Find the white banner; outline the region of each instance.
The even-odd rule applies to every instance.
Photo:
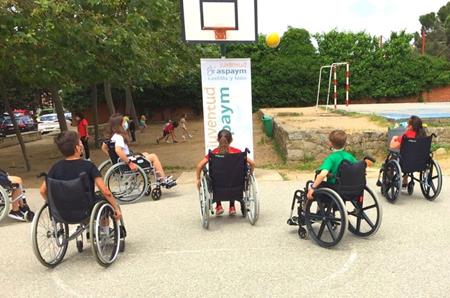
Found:
[[[251,75],[251,64],[250,59],[201,59],[201,70],[203,102],[204,127],[205,139],[205,154],[218,146],[217,137],[218,132],[223,129],[227,129],[232,133],[233,139],[232,146],[243,151],[247,148],[250,150],[250,156],[253,160],[253,143],[252,110]]]

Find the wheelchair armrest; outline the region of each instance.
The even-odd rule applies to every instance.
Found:
[[[377,162],[376,161],[373,157],[369,156],[365,156],[363,159],[363,160],[367,160],[373,163]]]
[[[46,177],[49,175],[45,172],[42,172],[36,176],[37,178]]]

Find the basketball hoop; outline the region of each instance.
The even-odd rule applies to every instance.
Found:
[[[227,40],[227,31],[232,30],[236,30],[236,28],[230,27],[218,27],[214,28],[210,27],[208,28],[204,28],[204,30],[210,30],[214,31],[215,40],[219,40],[217,41],[223,40]]]

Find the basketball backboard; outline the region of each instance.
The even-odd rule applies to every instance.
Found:
[[[245,42],[254,42],[258,39],[257,22],[257,0],[181,0],[181,9],[182,29],[183,39],[187,42],[222,43]]]

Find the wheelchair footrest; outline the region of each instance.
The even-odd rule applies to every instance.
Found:
[[[293,217],[288,219],[287,222],[288,225],[294,226],[298,226],[298,218],[297,216],[293,216]]]

